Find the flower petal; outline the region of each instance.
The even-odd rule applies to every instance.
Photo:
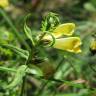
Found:
[[[0,7],[3,7],[4,8],[8,6],[9,4],[8,0],[0,0]]]
[[[56,39],[55,44],[52,46],[55,48],[68,51],[71,52],[77,53],[81,52],[80,45],[81,45],[81,41],[79,37],[70,37],[66,38]]]
[[[91,45],[90,46],[91,50],[96,50],[96,40],[94,39],[91,40]]]
[[[64,23],[66,24],[62,24],[56,27],[56,28],[53,32],[52,34],[57,38],[63,35],[70,36],[74,33],[75,25],[74,23]]]

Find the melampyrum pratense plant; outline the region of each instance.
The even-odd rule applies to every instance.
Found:
[[[20,96],[23,96],[25,88],[24,87],[26,76],[31,74],[31,76],[41,79],[40,78],[46,79],[44,75],[44,73],[40,68],[35,66],[35,64],[36,60],[40,62],[42,62],[46,59],[41,57],[37,56],[36,51],[37,53],[39,48],[45,49],[44,48],[52,47],[58,50],[62,50],[75,53],[80,53],[81,51],[80,47],[81,43],[81,41],[79,37],[74,37],[73,33],[74,33],[75,28],[75,24],[73,23],[69,23],[61,24],[57,14],[51,12],[46,16],[45,16],[42,22],[41,28],[40,32],[35,32],[35,34],[33,34],[31,28],[27,26],[27,21],[31,16],[30,14],[25,17],[24,30],[24,31],[26,35],[27,39],[29,39],[31,43],[31,47],[30,50],[25,50],[9,44],[0,44],[0,46],[8,48],[16,53],[20,56],[25,59],[25,62],[19,66],[18,65],[18,70],[14,68],[0,67],[0,70],[7,72],[14,73],[14,78],[11,83],[7,84],[1,87],[5,90],[9,90],[9,91],[15,88],[21,89],[21,91]],[[54,73],[50,78],[46,78],[49,79],[59,81],[54,78]],[[60,83],[62,81],[61,79]],[[21,86],[21,88],[18,87]],[[30,66],[31,64],[31,68]],[[22,39],[22,36],[21,37]]]

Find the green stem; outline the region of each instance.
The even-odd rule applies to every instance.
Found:
[[[24,76],[21,89],[20,96],[23,96],[25,89],[26,77],[27,76]],[[33,52],[31,49],[27,62],[26,60],[25,65],[28,65],[32,56],[32,52]]]
[[[23,78],[23,81],[21,91],[20,96],[23,96],[25,88],[26,76]]]

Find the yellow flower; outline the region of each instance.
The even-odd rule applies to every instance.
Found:
[[[4,8],[8,6],[9,5],[9,1],[7,0],[0,0],[0,7]]]
[[[92,39],[91,44],[90,46],[91,50],[96,50],[96,40],[94,39]]]
[[[68,37],[64,38],[62,37],[63,35],[68,36],[70,36],[74,33],[75,25],[74,23],[64,23],[66,24],[62,24],[56,27],[56,28],[52,33],[52,34],[55,38],[55,42],[53,46],[55,48],[68,51],[71,52],[77,53],[81,52],[80,45],[81,45],[81,41],[79,37]],[[43,40],[47,40],[52,41],[52,37],[49,35],[45,35],[43,39]]]
[[[67,24],[62,24],[56,27],[57,28],[53,31],[53,35],[57,38],[63,35],[70,36],[74,33],[75,25],[74,23],[65,23]]]
[[[56,39],[55,44],[52,46],[55,48],[68,51],[70,52],[74,52],[77,53],[81,52],[80,47],[81,43],[80,38],[76,37],[67,37],[69,38],[64,38]]]

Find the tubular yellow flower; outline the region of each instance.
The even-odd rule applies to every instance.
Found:
[[[73,37],[59,38],[64,35],[69,36],[70,36],[74,33],[75,25],[74,23],[64,23],[66,24],[62,24],[56,27],[56,28],[52,33],[53,37],[54,35],[55,41],[55,42],[53,46],[55,48],[68,51],[71,52],[77,53],[81,52],[80,45],[81,45],[81,41],[79,37]],[[47,34],[47,35],[44,36],[43,40],[52,41],[52,37],[51,36]]]
[[[7,0],[0,0],[0,7],[4,8],[8,6],[9,5],[9,1]]]
[[[80,38],[76,37],[67,37],[69,38],[64,38],[56,39],[55,44],[52,46],[55,48],[68,51],[71,52],[77,53],[81,52],[80,47],[81,43]]]

